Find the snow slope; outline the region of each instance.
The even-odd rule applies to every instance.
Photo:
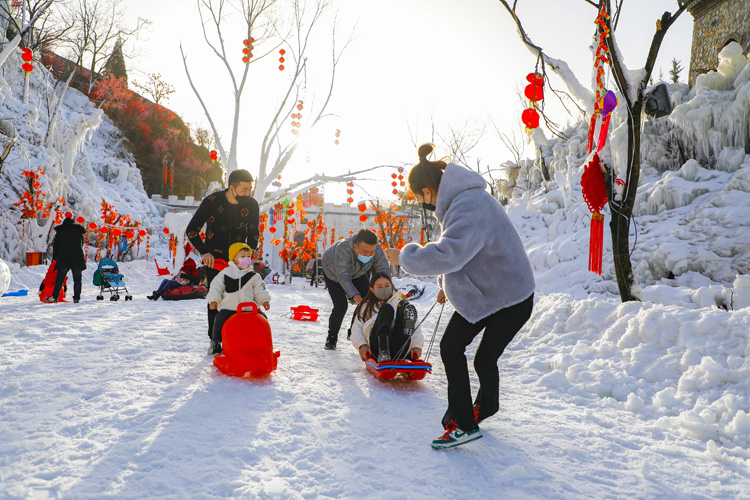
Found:
[[[618,304],[618,300],[577,300],[566,294],[541,295],[531,320],[501,359],[501,413],[483,423],[484,439],[448,453],[432,450],[428,443],[442,432],[439,423],[445,408],[446,383],[436,346],[431,357],[435,372],[420,383],[384,383],[370,377],[352,346],[342,339],[336,352],[322,350],[330,304],[326,292],[300,283],[273,286],[270,316],[275,345],[281,352],[278,370],[265,380],[239,380],[221,375],[206,354],[205,303],[199,300],[172,303],[147,301],[144,296],[159,283],[152,266],[133,261],[122,266],[133,302],[95,302],[90,270],[85,273],[84,300],[79,304],[46,305],[27,298],[3,298],[0,425],[6,442],[0,454],[0,498],[499,498],[749,498],[750,430],[747,350],[750,310],[732,312],[650,304]],[[315,324],[289,320],[289,307],[302,303],[321,308],[324,318]],[[415,302],[421,315],[435,302],[436,286],[430,284],[424,297]],[[423,325],[429,340],[439,314],[437,307]],[[29,286],[42,277],[42,267],[27,270]],[[452,309],[448,306],[440,323],[444,326]]]

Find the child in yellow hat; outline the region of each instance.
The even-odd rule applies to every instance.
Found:
[[[270,307],[270,294],[260,275],[254,272],[252,268],[252,248],[243,243],[234,243],[229,247],[228,256],[230,260],[228,266],[217,275],[211,283],[207,296],[210,309],[219,309],[213,325],[211,345],[208,354],[218,354],[222,353],[221,340],[222,328],[227,319],[237,312],[237,308],[240,303],[252,301],[260,305],[267,311]]]

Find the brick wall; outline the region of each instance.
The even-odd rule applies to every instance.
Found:
[[[692,86],[697,75],[716,69],[718,62],[718,52],[732,40],[740,42],[746,54],[750,48],[750,0],[701,0],[689,10],[694,18],[693,36],[688,84]]]

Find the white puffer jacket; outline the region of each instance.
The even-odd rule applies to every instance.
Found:
[[[236,312],[237,308],[240,303],[253,301],[260,306],[264,303],[270,301],[271,296],[260,275],[256,273],[250,268],[241,271],[234,262],[230,261],[228,267],[223,270],[212,280],[207,297],[208,303],[217,302],[220,310],[231,310]]]
[[[358,349],[363,345],[369,345],[369,338],[377,318],[378,313],[380,308],[376,306],[371,317],[365,321],[355,317],[354,321],[351,328],[351,335],[350,339],[355,348]],[[408,349],[415,348],[423,349],[424,341],[420,328],[417,328],[412,336],[412,342]],[[390,304],[396,311],[400,301],[406,298],[405,296],[396,290],[390,299],[385,303]],[[395,324],[395,319],[391,327]]]

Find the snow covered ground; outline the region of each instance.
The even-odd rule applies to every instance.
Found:
[[[322,349],[330,303],[326,292],[297,282],[290,286],[274,285],[270,318],[276,348],[281,351],[278,370],[265,380],[241,380],[221,375],[206,354],[205,301],[153,302],[144,298],[160,281],[153,266],[140,261],[121,265],[133,302],[96,302],[91,267],[85,272],[82,303],[44,305],[32,294],[46,271],[41,265],[14,273],[12,288],[29,287],[31,297],[3,297],[0,355],[0,498],[175,498],[571,498],[750,498],[750,372],[749,355],[750,309],[730,311],[646,302],[621,304],[618,299],[574,299],[570,294],[538,293],[534,315],[501,359],[501,412],[481,425],[485,438],[450,452],[433,451],[428,444],[442,432],[439,423],[446,404],[446,383],[437,345],[431,357],[435,372],[420,382],[384,383],[369,376],[353,347],[342,339],[336,352]],[[289,320],[289,307],[304,303],[321,309],[323,320],[314,324]],[[423,315],[433,303],[437,288],[429,283],[426,294],[414,304]],[[427,339],[431,336],[440,309],[436,307],[423,326]],[[452,310],[448,305],[440,322],[444,326]]]

